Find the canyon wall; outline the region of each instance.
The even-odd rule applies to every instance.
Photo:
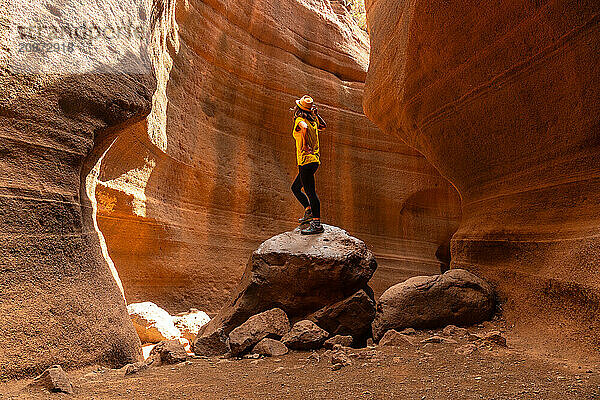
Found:
[[[135,39],[120,37],[98,38],[93,43],[83,37],[59,36],[62,43],[71,43],[43,54],[43,47],[49,36],[48,27],[53,24],[73,26],[85,21],[103,26],[121,21],[148,31],[150,24],[147,7],[108,0],[101,5],[91,3],[15,2],[2,7],[3,14],[9,17],[1,22],[0,75],[0,244],[0,373],[1,378],[35,373],[55,363],[69,368],[94,363],[116,366],[141,358],[140,342],[130,321],[121,292],[103,253],[102,243],[94,222],[94,207],[88,196],[90,174],[96,162],[121,130],[145,118],[150,109],[155,84],[142,35]]]
[[[456,228],[460,212],[458,194],[418,152],[377,129],[362,113],[362,98],[369,51],[368,38],[341,6],[322,0],[258,1],[194,0],[180,1],[169,11],[174,22],[157,70],[158,86],[150,119],[127,127],[112,145],[100,164],[96,194],[99,226],[104,235],[110,255],[122,280],[128,302],[152,301],[174,313],[192,307],[215,313],[229,296],[241,276],[249,256],[264,239],[292,228],[303,211],[289,189],[297,171],[291,134],[293,101],[307,93],[313,96],[329,128],[321,133],[322,164],[317,173],[317,190],[321,199],[323,221],[342,227],[362,239],[375,251],[380,267],[372,283],[377,293],[411,275],[438,272],[441,264],[448,263],[449,239]]]
[[[535,344],[570,351],[569,343],[599,350],[600,259],[600,2],[593,0],[569,0],[508,2],[369,0],[367,10],[371,41],[371,55],[364,100],[365,113],[384,131],[396,134],[424,154],[439,171],[455,185],[463,201],[463,219],[452,241],[452,267],[467,269],[496,284],[503,301],[506,317]]]

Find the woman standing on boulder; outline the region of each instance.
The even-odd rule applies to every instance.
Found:
[[[319,130],[326,128],[326,123],[319,115],[311,97],[307,95],[296,101],[296,106],[294,110],[294,122],[293,135],[296,146],[296,157],[299,171],[291,187],[292,191],[305,210],[304,216],[298,220],[301,225],[311,223],[307,228],[301,230],[301,234],[307,235],[320,233],[324,231],[320,221],[320,202],[316,192],[314,175],[320,165]],[[301,191],[303,187],[305,194]]]

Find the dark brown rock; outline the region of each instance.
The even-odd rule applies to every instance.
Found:
[[[483,335],[482,340],[486,342],[494,343],[495,344],[503,347],[507,347],[507,343],[506,338],[500,331],[490,331]]]
[[[230,332],[229,337],[229,345],[232,355],[238,355],[243,353],[266,337],[276,338],[280,338],[290,331],[290,324],[287,316],[285,312],[278,308],[274,308],[255,315],[251,317],[245,322]]]
[[[206,334],[198,337],[192,346],[192,351],[197,355],[206,356],[208,357],[220,355],[230,352],[230,348],[228,342],[228,338],[222,329],[218,329]]]
[[[284,355],[288,353],[288,349],[286,345],[281,342],[281,341],[269,338],[263,338],[260,342],[256,344],[252,350],[252,353],[268,356],[280,356]]]
[[[59,393],[73,394],[73,389],[72,384],[68,376],[59,364],[47,369],[30,384],[31,387],[42,387],[51,392]]]
[[[307,319],[314,321],[319,326],[328,331],[330,335],[350,335],[358,342],[363,342],[371,332],[371,324],[375,316],[375,302],[363,289],[353,295],[341,301],[325,307],[310,315]]]
[[[409,338],[409,337],[390,328],[382,337],[379,342],[379,346],[401,346],[409,344],[409,345],[413,345],[413,342]]]
[[[321,347],[328,336],[328,332],[318,327],[314,322],[307,320],[303,320],[295,323],[290,332],[283,336],[281,340],[288,348],[296,350],[306,350],[317,349]]]
[[[313,312],[351,296],[361,289],[367,290],[367,283],[375,271],[377,264],[373,255],[362,241],[349,235],[346,231],[336,227],[325,225],[325,233],[314,236],[303,236],[297,231],[291,231],[276,236],[266,241],[253,253],[239,286],[234,292],[230,301],[210,322],[201,329],[197,340],[213,335],[215,330],[222,329],[227,334],[247,320],[250,316],[275,307],[283,309],[292,321],[304,318]]]
[[[188,357],[183,344],[178,340],[167,340],[159,343],[151,350],[150,357],[153,360],[152,365],[175,364],[186,361]]]
[[[353,344],[354,340],[355,339],[351,336],[336,335],[328,339],[324,342],[324,347],[327,349],[333,349],[335,345],[340,345],[345,347],[349,347]]]
[[[491,318],[495,307],[495,300],[494,293],[490,285],[476,276],[464,270],[454,269],[441,275],[417,277],[411,278],[387,290],[379,299],[377,303],[377,312],[372,326],[373,330],[373,336],[377,341],[389,329],[401,329],[409,327],[420,328],[437,328],[450,324],[469,325]]]

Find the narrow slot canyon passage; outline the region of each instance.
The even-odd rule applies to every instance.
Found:
[[[0,398],[14,400],[69,398],[105,400],[124,399],[521,399],[586,400],[600,398],[600,310],[598,193],[600,104],[600,4],[573,0],[476,4],[459,0],[133,0],[129,1],[17,0],[6,8],[0,52],[0,228],[0,369]]]

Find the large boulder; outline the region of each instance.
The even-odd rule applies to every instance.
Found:
[[[459,269],[453,269],[441,275],[429,276],[423,276],[411,278],[390,288],[378,299],[376,315],[372,325],[374,339],[379,340],[389,329],[400,330],[411,327],[416,328],[439,328],[450,324],[459,325],[471,325],[491,318],[495,310],[495,295],[493,289],[488,283],[467,271]]]
[[[375,301],[364,290],[360,290],[351,296],[334,304],[325,307],[310,315],[307,319],[314,321],[317,325],[326,330],[332,335],[350,335],[358,342],[365,340],[367,336],[370,336],[371,328],[371,324],[375,316]]]
[[[245,322],[229,333],[229,344],[232,355],[239,355],[266,337],[275,338],[280,338],[290,331],[290,324],[287,316],[283,310],[276,308],[258,314],[251,317]]]
[[[267,240],[252,254],[240,284],[234,292],[230,301],[209,323],[202,328],[197,340],[201,343],[207,338],[213,337],[219,329],[228,334],[254,314],[277,307],[285,311],[292,321],[301,319],[322,308],[347,298],[362,289],[366,292],[371,292],[367,285],[377,266],[374,256],[362,241],[349,235],[345,230],[325,224],[325,233],[313,236],[302,236],[298,230],[284,233]]]

